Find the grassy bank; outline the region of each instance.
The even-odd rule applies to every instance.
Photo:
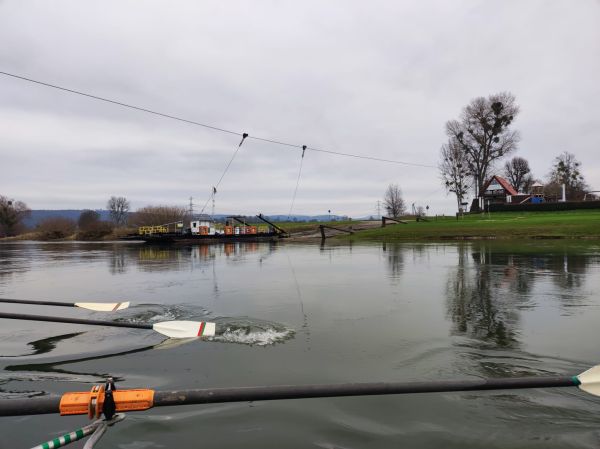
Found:
[[[367,241],[434,240],[490,238],[502,239],[539,238],[600,238],[600,210],[581,210],[579,211],[542,212],[500,212],[482,215],[468,215],[458,220],[454,217],[445,217],[431,218],[426,222],[418,222],[412,221],[405,225],[401,224],[389,225],[384,228],[376,228],[362,231],[349,236],[340,236],[335,238],[357,241]]]
[[[17,235],[18,236],[4,237],[0,238],[0,243],[8,243],[18,241],[58,241],[56,242],[65,241],[114,241],[131,233],[135,233],[136,229],[134,228],[118,228],[113,230],[110,234],[97,238],[84,238],[77,232],[57,238],[47,238],[42,232],[36,231],[32,231]]]
[[[281,222],[276,222],[275,224],[291,234],[312,231],[316,230],[320,225],[337,226],[337,227],[346,228],[356,223],[356,221],[322,221],[304,222],[285,221]]]

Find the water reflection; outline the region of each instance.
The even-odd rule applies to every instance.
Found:
[[[127,261],[137,264],[140,270],[149,272],[160,271],[176,271],[184,269],[206,268],[210,266],[211,262],[218,258],[224,258],[227,264],[239,264],[244,262],[246,254],[260,253],[260,262],[276,249],[276,243],[236,242],[219,244],[186,246],[143,246],[138,249],[137,257]]]
[[[83,332],[79,332],[75,333],[71,333],[43,339],[28,343],[32,347],[33,351],[32,355],[38,355],[50,352],[51,351],[56,348],[57,343],[68,339],[76,337],[83,334]]]
[[[385,255],[385,259],[387,263],[387,266],[390,278],[394,279],[398,279],[402,274],[404,267],[404,254],[407,249],[400,244],[390,244],[382,243],[382,250]]]
[[[18,250],[7,245],[0,245],[0,284],[13,282],[15,277],[30,270],[31,264],[29,258],[23,256]]]
[[[108,261],[109,272],[113,275],[125,274],[127,270],[127,259],[126,248],[122,247],[116,247],[107,259]]]
[[[204,269],[210,266],[215,259],[223,258],[227,264],[237,265],[243,263],[249,254],[258,254],[260,263],[277,249],[278,242],[238,242],[204,245],[180,246],[162,246],[116,243],[98,243],[64,242],[59,243],[25,242],[0,245],[0,284],[14,282],[14,276],[24,274],[31,270],[34,263],[39,267],[44,264],[55,266],[74,263],[81,264],[104,260],[111,275],[123,275],[132,266],[144,272],[178,271],[192,269]]]
[[[584,291],[586,274],[590,266],[598,263],[596,254],[571,253],[566,251],[556,251],[554,247],[546,249],[514,247],[507,244],[499,244],[482,242],[478,243],[458,245],[456,263],[448,272],[446,290],[448,316],[453,324],[452,335],[463,335],[478,341],[500,348],[517,348],[520,344],[519,338],[520,314],[522,310],[540,306],[539,301],[557,300],[559,307],[570,307],[590,297]]]
[[[558,287],[571,290],[580,288],[583,286],[586,273],[590,264],[590,258],[585,256],[571,255],[564,254],[562,257],[558,256],[550,261],[550,270],[555,273],[553,280],[554,284]]]
[[[556,298],[563,309],[569,308],[576,305],[584,305],[592,292],[586,290],[589,268],[598,264],[598,256],[594,253],[585,254],[570,252],[564,247],[561,251],[556,251],[549,254],[537,255],[519,258],[518,266],[526,282],[539,284],[539,288],[544,290],[549,297]]]
[[[528,288],[527,282],[520,282],[518,273],[511,258],[501,254],[494,254],[489,247],[482,245],[472,249],[470,245],[458,245],[456,267],[450,270],[446,284],[446,295],[448,303],[448,314],[453,324],[452,335],[464,335],[481,342],[503,348],[513,348],[519,346],[518,335],[519,314],[517,309],[521,296],[514,294],[515,290],[519,293],[525,293]]]
[[[88,382],[95,382],[100,378],[112,377],[116,380],[122,381],[126,379],[113,373],[91,371],[93,372],[68,370],[70,369],[58,368],[61,366],[81,363],[90,361],[101,360],[120,356],[124,356],[147,351],[154,349],[160,349],[161,343],[157,344],[129,350],[110,353],[91,356],[78,357],[66,360],[38,363],[29,363],[17,365],[9,365],[2,368],[6,371],[13,372],[33,373],[37,372],[46,373],[60,374],[72,376],[89,376]],[[27,375],[22,380],[31,380]],[[68,377],[67,380],[74,380]],[[76,380],[83,381],[81,378]]]

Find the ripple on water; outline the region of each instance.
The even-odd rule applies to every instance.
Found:
[[[241,319],[229,318],[219,318],[214,320],[217,324],[217,335],[209,338],[210,341],[228,343],[233,343],[257,346],[266,346],[284,342],[294,337],[296,331],[278,323],[248,318]]]
[[[141,304],[128,310],[130,315],[115,320],[120,322],[135,323],[150,323],[162,321],[177,320],[209,319],[217,323],[217,335],[207,339],[210,341],[224,343],[232,343],[256,346],[266,346],[284,342],[294,337],[296,331],[279,323],[250,318],[234,318],[230,317],[210,318],[208,313],[205,309],[194,306],[181,305],[175,306],[168,306],[153,304]]]
[[[187,306],[183,305],[171,306],[156,304],[140,304],[130,308],[125,311],[125,315],[114,321],[136,324],[143,324],[163,321],[180,320],[205,319],[208,314],[205,309],[195,306]]]

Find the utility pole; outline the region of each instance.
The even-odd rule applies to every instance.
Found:
[[[193,197],[190,196],[189,199],[189,210],[190,220],[193,220],[193,213],[194,215],[193,208]]]
[[[211,215],[214,220],[215,208],[215,196],[217,191],[216,187],[213,186],[212,191],[212,213]]]
[[[377,215],[378,219],[381,219],[381,202],[379,199],[377,202]]]

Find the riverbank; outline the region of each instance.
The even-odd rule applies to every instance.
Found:
[[[97,242],[118,240],[127,235],[135,231],[135,229],[129,228],[119,228],[114,230],[110,233],[100,238],[88,239],[90,238],[84,238],[77,232],[71,234],[60,238],[49,238],[45,237],[43,232],[35,231],[28,232],[14,236],[0,238],[0,243],[8,243],[22,241],[47,241],[51,242],[72,241],[86,241]]]
[[[467,215],[458,219],[454,217],[428,217],[426,221],[407,221],[407,224],[397,224],[364,230],[350,235],[337,235],[332,238],[355,241],[418,241],[429,240],[433,241],[479,239],[565,239],[569,238],[590,239],[600,239],[600,210],[577,210],[575,211],[540,212],[500,212],[488,214]]]
[[[457,240],[501,239],[600,239],[600,210],[577,210],[573,211],[539,212],[499,212],[488,214],[480,214],[466,215],[458,220],[454,217],[429,217],[418,221],[413,217],[402,217],[406,224],[394,224],[390,221],[383,229],[379,220],[366,221],[284,222],[277,224],[291,235],[288,241],[321,241],[320,225],[326,226],[326,235],[328,240],[337,241],[375,241],[382,242],[405,241],[434,241]],[[13,237],[0,239],[0,243],[24,240],[48,240],[39,237],[39,233],[33,232]],[[133,230],[129,229],[118,229],[98,241],[117,240]],[[77,240],[77,233],[65,238],[51,241],[66,241]],[[354,232],[351,234],[333,229],[335,228]]]

